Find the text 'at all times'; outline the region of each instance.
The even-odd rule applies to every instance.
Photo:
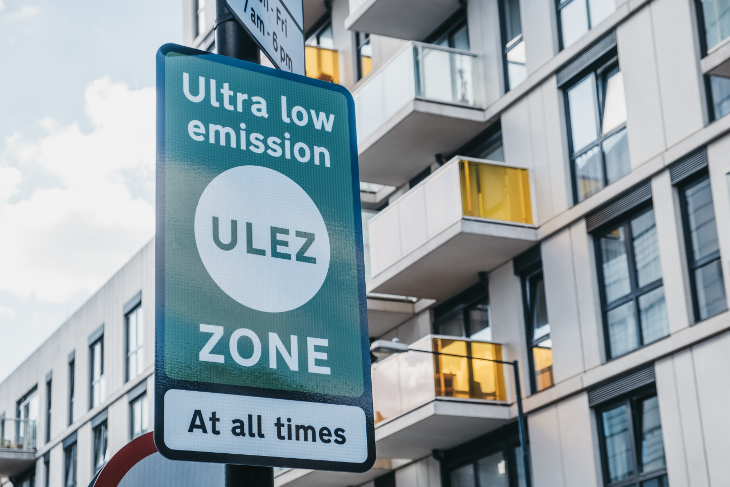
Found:
[[[258,132],[252,132],[247,135],[245,123],[240,123],[238,135],[233,128],[213,123],[206,125],[198,120],[191,120],[187,126],[189,137],[198,142],[207,141],[214,145],[217,137],[220,145],[241,150],[249,150],[256,154],[266,154],[277,159],[283,155],[286,159],[292,159],[292,153],[297,161],[304,163],[312,161],[317,165],[331,166],[330,152],[324,147],[315,146],[311,148],[304,142],[292,142],[290,132],[284,132],[283,149],[281,138],[276,136],[266,137]],[[267,100],[259,96],[252,96],[249,100],[249,95],[231,90],[229,83],[224,83],[218,91],[216,79],[209,79],[209,99],[212,106],[242,113],[249,109],[254,116],[265,119],[269,117]],[[309,109],[309,113],[304,107],[294,106],[289,112],[286,96],[281,96],[281,121],[301,127],[307,126],[311,122],[315,129],[331,133],[334,125],[335,115]],[[198,76],[198,93],[192,96],[190,89],[190,77],[188,73],[183,73],[183,90],[187,99],[194,103],[203,102],[206,96],[206,78]]]

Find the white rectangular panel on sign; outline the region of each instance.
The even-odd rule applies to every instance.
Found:
[[[226,0],[227,5],[240,24],[247,30],[278,69],[305,76],[305,63],[302,0]]]
[[[365,414],[359,407],[255,397],[176,390],[168,390],[164,397],[165,418],[164,423],[166,444],[170,449],[222,453],[359,463],[364,462],[368,458]]]

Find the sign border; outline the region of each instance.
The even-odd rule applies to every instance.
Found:
[[[374,417],[372,403],[372,394],[363,244],[361,208],[359,188],[359,174],[354,101],[349,91],[342,86],[195,49],[174,44],[165,44],[157,51],[156,62],[157,119],[156,124],[156,205],[155,280],[155,371],[154,438],[156,447],[163,456],[169,459],[202,462],[328,470],[362,473],[370,469],[375,461]],[[357,266],[361,347],[364,393],[359,397],[352,397],[192,381],[175,380],[167,376],[164,365],[165,333],[165,166],[166,157],[165,136],[165,59],[168,52],[205,58],[206,60],[317,87],[341,94],[347,99],[350,143],[350,152]],[[173,450],[166,446],[164,440],[164,394],[171,389],[293,400],[316,403],[349,405],[361,408],[365,412],[368,457],[363,463],[338,462],[334,461]]]

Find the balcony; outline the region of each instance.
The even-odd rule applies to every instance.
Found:
[[[470,52],[411,42],[379,70],[374,72],[357,87],[353,94],[356,109],[360,174],[360,180],[399,187],[432,164],[436,153],[452,153],[486,127],[479,86],[474,82],[478,58]]]
[[[478,282],[478,271],[489,272],[510,260],[537,242],[536,226],[533,221],[534,201],[531,192],[530,174],[527,169],[509,166],[496,162],[461,159],[457,157],[439,169],[369,221],[369,241],[372,278],[367,282],[368,292],[412,296],[443,301]]]
[[[305,48],[305,62],[306,76],[312,78],[339,84],[339,56],[338,51],[315,46],[306,45]]]
[[[17,476],[32,467],[35,461],[36,439],[36,425],[34,421],[13,419],[0,419],[0,477],[6,477]]]
[[[345,27],[350,30],[410,40],[423,40],[462,6],[458,0],[349,0],[349,15],[345,20]]]

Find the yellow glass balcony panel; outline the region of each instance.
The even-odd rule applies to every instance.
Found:
[[[471,359],[446,355],[434,355],[435,387],[437,396],[502,401],[506,400],[503,365],[479,359],[501,360],[501,346],[496,344],[445,339],[434,339],[434,351],[444,354],[449,354],[475,357]]]
[[[474,162],[463,160],[460,162],[460,174],[463,212],[465,216],[469,216],[518,223],[533,224],[529,177],[528,169],[509,167],[500,165]]]
[[[369,56],[364,56],[364,54],[361,58],[361,63],[362,77],[364,77],[372,71],[372,58]]]
[[[554,384],[553,379],[553,358],[551,348],[535,347],[533,349],[533,361],[535,372],[536,391],[540,391],[552,386]]]
[[[305,46],[305,62],[306,76],[312,78],[339,84],[339,60],[338,51],[314,46]]]

